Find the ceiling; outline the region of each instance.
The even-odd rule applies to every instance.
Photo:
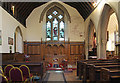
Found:
[[[1,3],[3,8],[15,18],[22,24],[25,26],[26,26],[26,20],[27,18],[33,10],[34,9],[37,7],[42,5],[46,3],[47,2],[3,2]],[[93,2],[64,2],[64,3],[69,5],[75,8],[76,10],[77,8],[77,10],[83,18],[85,21],[86,19],[91,13],[94,9]],[[12,6],[14,6],[14,12],[15,10],[14,14],[14,16],[11,8]]]

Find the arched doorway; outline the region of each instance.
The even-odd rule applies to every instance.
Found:
[[[115,11],[107,4],[106,3],[103,9],[103,11],[101,15],[98,27],[97,32],[98,33],[97,38],[98,42],[97,43],[97,55],[98,59],[106,59],[106,51],[107,37],[107,29],[109,21],[111,14],[113,14]]]
[[[109,57],[113,58],[111,57],[118,55],[117,45],[118,39],[118,21],[115,13],[114,13],[110,15],[109,21],[107,29],[107,38],[106,51],[107,53],[106,54],[107,58],[111,58]]]
[[[88,31],[88,45],[89,57],[87,58],[95,58],[97,56],[97,52],[96,41],[96,32],[94,24],[91,19],[89,24]]]
[[[18,52],[19,53],[23,53],[23,39],[22,32],[19,26],[18,26],[15,31],[14,36],[15,42],[14,40],[15,44],[14,42],[15,46],[15,53]]]

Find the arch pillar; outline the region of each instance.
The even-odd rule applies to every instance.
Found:
[[[118,27],[119,39],[119,43],[120,41],[120,0],[118,3]],[[118,55],[120,59],[120,45],[118,48],[118,52],[117,55],[118,53],[117,57]]]
[[[95,27],[93,21],[92,22],[91,18],[88,26],[86,30],[85,43],[85,50],[86,60],[88,60],[89,56],[88,58],[90,46],[92,43],[91,44],[91,39],[92,35],[94,32]],[[95,29],[95,31],[96,31],[96,30]]]
[[[114,12],[113,11],[111,7],[108,5],[106,3],[103,9],[103,12],[102,12],[98,27],[98,31],[97,29],[98,35],[97,34],[98,39],[97,37],[98,40],[97,43],[98,41],[97,45],[98,43],[97,48],[97,55],[98,59],[106,59],[106,51],[107,37],[107,29],[110,15]]]
[[[85,50],[86,60],[88,60],[88,54],[89,56],[88,52],[89,50],[88,37],[88,33],[87,33],[86,33],[85,46]],[[86,31],[88,32],[88,30]]]

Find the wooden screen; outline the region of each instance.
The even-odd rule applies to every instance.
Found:
[[[70,42],[58,43],[54,43],[54,42],[51,44],[46,43],[48,42],[41,42],[43,43],[39,42],[25,42],[24,44],[24,48],[25,54],[27,54],[31,56],[33,58],[30,60],[37,61],[43,60],[43,57],[45,61],[48,62],[52,63],[53,59],[57,58],[59,59],[58,63],[60,63],[63,59],[67,59],[69,63],[73,64],[74,62],[74,64],[79,60],[85,59],[84,58],[84,43],[82,42]]]

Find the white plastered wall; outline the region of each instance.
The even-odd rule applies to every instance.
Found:
[[[111,51],[115,51],[115,32],[118,31],[118,21],[114,12],[110,17],[108,25],[107,31],[109,31],[109,40],[107,42],[107,46],[106,50]]]
[[[18,26],[21,28],[23,35],[23,41],[24,39],[25,27],[21,24],[14,18],[8,13],[7,14],[7,10],[6,12],[1,6],[0,9],[2,11],[2,15],[1,14],[0,16],[2,16],[2,26],[1,25],[2,29],[2,49],[1,53],[10,53],[10,49],[9,46],[12,46],[12,53],[14,53],[14,36],[15,31]],[[13,38],[13,45],[8,45],[8,37],[9,37]]]
[[[40,24],[39,22],[41,13],[46,6],[52,2],[49,2],[39,7],[35,8],[29,16],[26,21],[27,23],[26,22],[27,26],[26,35],[26,40],[29,41],[41,41],[41,37],[43,40],[44,41],[45,41],[46,35],[46,18],[45,16],[47,15],[44,15],[44,18],[42,22]],[[84,21],[80,14],[79,14],[77,10],[61,2],[59,3],[61,4],[67,9],[69,14],[70,14],[71,19],[71,23],[69,22],[67,22],[65,26],[66,26],[65,33],[65,38],[67,41],[69,37],[70,39],[70,41],[74,41],[83,42],[84,40],[84,27],[85,29],[84,25]],[[81,38],[80,35],[83,35]]]
[[[0,7],[0,31],[2,31],[2,11]],[[2,45],[0,45],[0,53],[2,53]],[[2,38],[2,32],[1,33],[0,35],[1,35]],[[1,39],[3,39],[1,38]]]
[[[21,36],[22,32],[21,34],[19,29],[17,29],[15,33],[16,33],[16,52],[23,53],[23,43],[22,34]]]

